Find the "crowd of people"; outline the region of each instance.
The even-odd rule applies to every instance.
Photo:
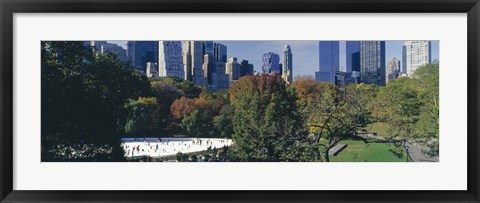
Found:
[[[178,152],[185,153],[204,151],[210,148],[220,148],[226,146],[230,146],[234,142],[230,139],[206,138],[135,138],[131,139],[127,138],[122,140],[122,146],[125,152],[125,157],[147,156],[150,157],[159,157],[173,155],[177,154]]]

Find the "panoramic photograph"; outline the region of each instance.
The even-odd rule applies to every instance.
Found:
[[[271,40],[188,41],[41,41],[41,162],[439,162],[439,40],[350,41]]]

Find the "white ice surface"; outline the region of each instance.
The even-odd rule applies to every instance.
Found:
[[[214,148],[221,148],[225,146],[229,146],[233,143],[231,139],[203,138],[137,138],[122,138],[122,146],[125,151],[125,157],[145,156],[156,157],[160,157],[174,155],[180,152],[185,153],[198,152],[207,150],[209,147]]]

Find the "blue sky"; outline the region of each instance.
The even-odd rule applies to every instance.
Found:
[[[275,52],[281,55],[284,45],[288,44],[291,47],[293,56],[293,69],[294,77],[301,75],[311,75],[313,76],[318,69],[319,64],[318,53],[318,41],[304,41],[300,40],[290,41],[280,41],[274,40],[272,41],[215,41],[227,45],[227,53],[228,57],[236,57],[239,61],[246,60],[253,64],[256,71],[261,71],[261,67],[262,63],[261,58],[263,53],[270,52]],[[401,60],[402,54],[402,49],[403,41],[386,41],[386,63],[395,57]],[[432,60],[439,59],[439,41],[432,41]],[[341,42],[340,47],[340,65],[341,69],[345,67],[345,42]],[[110,41],[108,42],[116,43],[126,48],[126,41]]]

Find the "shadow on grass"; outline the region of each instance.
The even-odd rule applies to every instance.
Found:
[[[390,152],[394,154],[397,158],[402,159],[404,156],[403,150],[401,149],[395,148],[397,149],[389,149]]]

